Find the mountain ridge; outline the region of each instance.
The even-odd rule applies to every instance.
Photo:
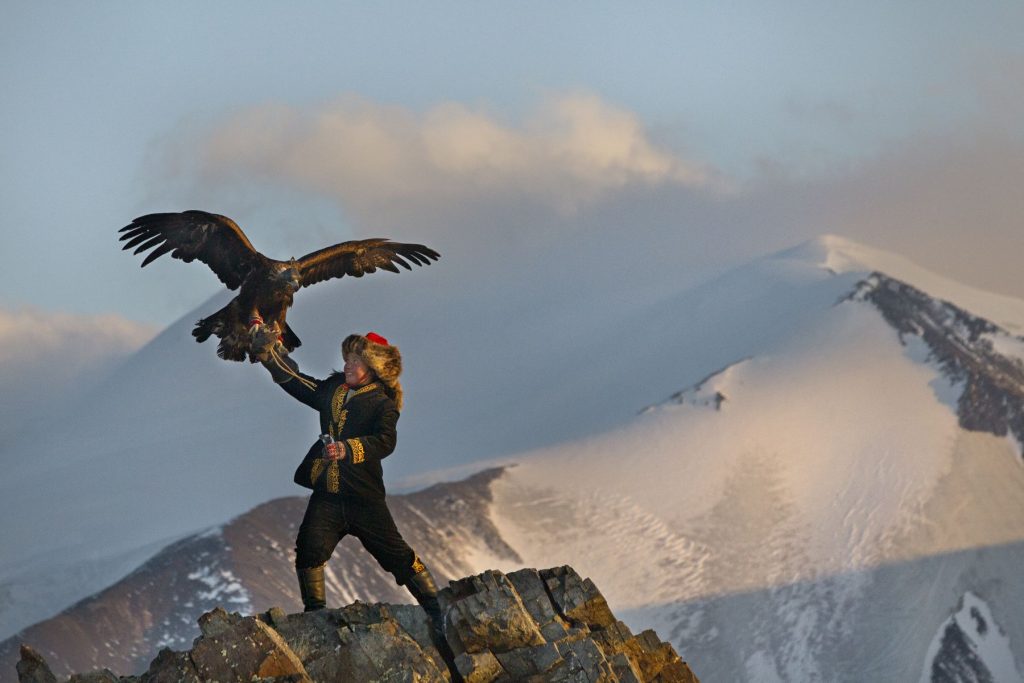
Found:
[[[840,632],[816,641],[791,628],[806,618],[828,633],[840,626],[824,612],[878,618],[858,602],[888,593],[874,578],[881,562],[924,558],[996,539],[1012,548],[1024,535],[1014,516],[985,505],[995,486],[1008,509],[1020,504],[1019,446],[1009,439],[965,430],[957,408],[963,388],[918,330],[928,320],[943,343],[962,351],[973,326],[942,325],[962,313],[988,321],[961,303],[981,294],[936,276],[944,297],[887,275],[858,298],[850,296],[873,275],[848,242],[830,238],[804,245],[804,252],[772,254],[668,300],[644,303],[594,322],[591,333],[574,345],[541,336],[544,352],[522,355],[521,338],[494,338],[485,355],[452,365],[451,359],[481,341],[480,332],[423,343],[407,388],[414,401],[403,420],[403,439],[414,448],[387,462],[393,480],[451,468],[453,453],[475,454],[457,466],[518,462],[493,484],[492,518],[499,535],[520,558],[540,567],[570,562],[599,578],[612,604],[678,634],[679,643],[704,642],[715,628],[747,629],[748,639],[719,643],[747,654],[744,661],[724,660],[717,672],[731,681],[771,668],[780,676],[812,676],[828,667],[825,648]],[[226,452],[225,463],[250,448],[244,469],[155,450],[160,457],[208,470],[221,489],[248,475],[246,496],[291,470],[254,470],[262,452],[293,452],[303,430],[265,434],[254,451],[250,420],[287,424],[301,417],[236,368],[210,367],[211,381],[192,374],[166,379],[167,368],[147,368],[148,376],[168,387],[186,379],[198,382],[196,405],[177,418],[223,437],[204,446]],[[1004,335],[978,325],[971,357],[1016,357],[1020,339],[1013,334],[1019,306],[995,297],[981,307],[993,312]],[[733,622],[740,614],[694,606],[728,590],[754,590],[763,633]],[[708,377],[709,370],[731,366],[728,372],[712,377],[705,388],[726,397],[713,405],[665,405],[637,416],[635,412]],[[921,299],[891,321],[869,295],[900,281],[900,305]],[[200,416],[225,391],[245,394],[241,417]],[[1014,651],[1020,647],[1019,624],[989,599],[995,618],[1009,630]],[[193,481],[196,513],[211,515],[209,484]],[[984,407],[999,383],[977,382],[969,404]],[[946,495],[977,517],[948,517],[937,498]],[[984,570],[992,580],[1014,581],[1006,558]],[[146,434],[124,448],[123,457],[157,448]],[[934,623],[914,635],[929,640],[950,613],[928,614]],[[808,589],[771,591],[785,576]],[[244,496],[225,488],[224,508],[241,504]],[[944,598],[936,610],[953,610],[964,591]],[[893,538],[906,538],[917,555],[902,555]],[[165,419],[141,403],[133,407],[151,421]],[[102,499],[125,508],[138,493],[119,498]],[[164,483],[177,491],[176,472],[168,472]],[[884,664],[906,672],[907,663],[889,659]],[[941,517],[942,536],[928,530]],[[1015,416],[1002,414],[1009,434]],[[565,520],[553,532],[546,519]],[[850,578],[816,583],[823,575]],[[536,379],[554,376],[560,381],[538,384]],[[948,578],[931,577],[949,591]],[[981,590],[965,578],[962,589]],[[950,471],[962,483],[948,484]]]

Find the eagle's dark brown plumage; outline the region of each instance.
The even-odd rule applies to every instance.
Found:
[[[155,213],[139,217],[120,230],[124,249],[135,248],[135,255],[150,250],[141,265],[145,266],[166,253],[188,263],[197,259],[207,265],[230,290],[240,289],[239,294],[221,310],[197,322],[192,332],[199,343],[214,335],[220,339],[217,354],[223,359],[241,361],[248,355],[254,361],[250,348],[249,321],[260,317],[268,325],[276,324],[281,333],[284,346],[290,351],[302,344],[286,322],[286,314],[298,289],[329,279],[348,275],[356,277],[382,269],[397,273],[399,265],[410,271],[410,264],[427,265],[440,257],[436,251],[422,245],[398,243],[379,238],[348,241],[310,253],[298,260],[278,261],[267,257],[255,250],[239,226],[228,217],[197,210],[178,213]]]

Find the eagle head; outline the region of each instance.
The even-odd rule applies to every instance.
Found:
[[[274,278],[279,284],[284,285],[292,294],[301,287],[300,269],[296,260],[293,256],[288,262],[279,263],[275,269]]]

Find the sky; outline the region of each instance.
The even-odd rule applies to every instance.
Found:
[[[383,306],[345,308],[344,333],[375,328],[401,345],[408,358],[440,344],[490,385],[540,386],[548,402],[576,400],[553,378],[531,376],[531,354],[544,354],[548,368],[609,332],[632,342],[629,321],[736,266],[828,233],[893,252],[965,285],[1024,299],[1024,279],[1018,277],[1024,236],[1024,3],[932,0],[629,2],[272,2],[261,0],[60,3],[6,2],[0,29],[0,346],[0,456],[21,459],[16,436],[69,424],[53,405],[70,410],[103,389],[103,375],[169,326],[214,312],[209,301],[224,289],[208,268],[164,257],[140,271],[142,257],[121,251],[116,231],[144,213],[200,209],[231,216],[265,255],[285,259],[349,239],[377,236],[430,245],[442,260],[416,272],[323,283],[297,296],[293,320],[339,310],[364,292]],[[310,334],[296,358],[312,373],[337,365],[337,341]],[[444,362],[407,368],[407,387],[448,390]],[[537,434],[507,435],[490,452],[512,452],[560,418],[551,410],[536,419]],[[390,325],[431,339],[397,338],[377,324],[389,319],[384,307],[416,312]],[[515,390],[477,408],[522,415]],[[168,411],[202,410],[211,398],[167,396]],[[220,363],[183,333],[182,345],[153,345]],[[146,365],[155,387],[176,384],[166,367]],[[640,362],[625,341],[621,356],[594,363]],[[224,377],[256,371],[219,364]],[[110,430],[137,429],[128,418]]]
[[[8,4],[0,34],[0,203],[4,208],[0,232],[0,323],[21,371],[82,348],[81,335],[107,344],[93,332],[99,319],[119,353],[199,307],[222,286],[203,266],[162,259],[140,272],[140,258],[120,251],[115,232],[140,214],[198,208],[234,217],[260,251],[277,258],[297,256],[345,239],[378,235],[435,246],[458,280],[484,282],[493,263],[516,256],[527,287],[533,250],[578,245],[569,253],[544,254],[538,263],[593,265],[593,283],[629,272],[629,296],[651,296],[825,232],[899,252],[963,283],[1024,298],[1018,263],[1024,240],[1024,5],[1014,2],[748,2],[539,3],[125,2]]]

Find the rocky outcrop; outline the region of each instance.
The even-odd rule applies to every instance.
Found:
[[[637,683],[643,681],[694,683],[698,680],[674,650],[649,630],[636,636],[614,616],[596,586],[567,566],[544,570],[524,569],[506,574],[494,570],[453,582],[439,595],[446,613],[447,639],[455,656],[452,673],[432,642],[425,613],[418,606],[354,603],[342,608],[290,615],[278,607],[249,618],[217,608],[199,617],[200,635],[187,651],[162,650],[141,676],[119,677],[108,670],[73,675],[69,681],[135,681],[145,683],[180,681],[330,681],[421,682],[461,680],[471,683],[518,681]],[[20,681],[56,681],[40,654],[23,645],[17,669]]]
[[[918,336],[928,348],[929,360],[935,363],[950,382],[960,388],[957,409],[960,426],[967,430],[986,432],[999,436],[1013,435],[1024,458],[1024,363],[1021,358],[1000,351],[1000,346],[1024,350],[1024,338],[1014,336],[993,323],[946,302],[936,299],[908,284],[876,272],[859,283],[847,299],[871,302],[896,331],[904,345],[907,337]]]

